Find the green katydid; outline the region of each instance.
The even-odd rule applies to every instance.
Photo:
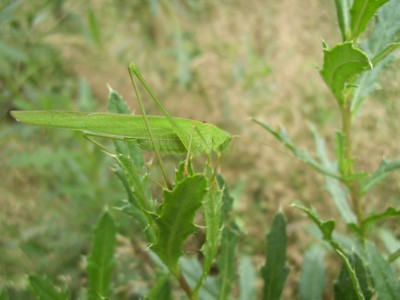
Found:
[[[129,72],[140,107],[142,115],[125,115],[105,113],[89,113],[69,111],[12,111],[11,115],[20,122],[33,125],[71,129],[81,131],[86,135],[90,135],[115,139],[135,140],[139,146],[145,150],[151,151],[155,151],[158,158],[168,186],[169,186],[166,174],[162,166],[160,153],[187,153],[188,156],[197,156],[210,153],[212,151],[220,153],[227,149],[231,139],[231,135],[215,126],[211,124],[192,120],[172,117],[154,94],[140,73],[135,64],[131,63],[128,68]],[[145,89],[161,111],[164,116],[147,116],[135,81],[134,76],[141,82]]]

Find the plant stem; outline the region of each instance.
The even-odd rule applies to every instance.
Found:
[[[197,300],[198,298],[196,294],[194,294],[191,288],[187,282],[185,278],[181,272],[180,272],[178,276],[178,280],[181,287],[183,289],[190,300]]]
[[[352,203],[353,208],[355,211],[360,231],[360,235],[363,240],[364,238],[364,231],[362,223],[364,219],[363,214],[361,203],[362,197],[360,190],[359,183],[356,177],[356,173],[354,169],[354,162],[352,153],[351,134],[351,101],[347,101],[341,106],[342,126],[342,130],[344,137],[344,166],[342,170],[344,181],[345,184],[349,190],[350,194],[350,199]]]

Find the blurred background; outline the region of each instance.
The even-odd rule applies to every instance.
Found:
[[[76,298],[80,287],[85,285],[84,257],[89,251],[93,225],[104,208],[117,206],[126,195],[112,170],[113,161],[78,133],[25,126],[17,123],[8,115],[13,109],[107,111],[107,84],[122,94],[134,112],[139,112],[127,71],[127,63],[135,60],[146,79],[172,115],[211,122],[237,136],[229,152],[224,155],[221,168],[235,197],[235,213],[245,234],[241,239],[240,252],[252,256],[256,267],[263,263],[265,237],[277,209],[284,210],[289,222],[289,264],[292,268],[285,296],[294,299],[303,252],[308,246],[311,239],[306,229],[307,221],[299,211],[288,206],[296,199],[315,206],[323,217],[335,216],[336,211],[323,186],[323,178],[296,160],[266,132],[250,121],[250,117],[256,117],[274,126],[284,126],[300,148],[314,151],[313,140],[307,124],[315,124],[334,154],[335,131],[341,128],[337,105],[317,72],[322,60],[322,39],[333,45],[340,40],[333,0],[283,1],[141,0],[95,0],[89,1],[67,0],[0,1],[0,299],[31,299],[25,274],[45,274],[60,285],[69,284]],[[365,104],[354,128],[355,152],[359,154],[358,167],[370,171],[376,169],[382,158],[399,159],[399,74],[397,61],[382,74],[379,88]],[[141,231],[126,215],[115,213],[122,234],[119,239],[117,272],[114,281],[121,299],[133,299],[145,285],[149,270],[140,264],[140,250],[146,247],[140,241]],[[393,175],[374,191],[374,196],[367,199],[367,210],[379,209],[382,202],[399,202],[399,175]],[[152,102],[146,98],[146,108],[149,113],[160,114]],[[327,271],[328,275],[337,271],[338,263]]]

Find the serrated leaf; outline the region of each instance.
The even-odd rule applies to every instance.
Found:
[[[336,300],[358,300],[359,297],[355,290],[347,268],[345,264],[343,264],[338,278],[334,284],[334,295]],[[372,296],[372,292],[368,285],[369,278],[367,271],[361,258],[354,252],[349,258],[349,262],[355,272],[357,278],[365,300],[369,300]]]
[[[270,232],[267,236],[267,245],[266,262],[261,271],[262,278],[264,282],[263,294],[262,299],[265,300],[271,300],[280,299],[285,281],[289,272],[289,268],[285,265],[286,257],[287,236],[286,235],[286,222],[283,214],[279,211],[275,216]]]
[[[327,169],[312,158],[309,153],[301,150],[291,141],[285,129],[281,128],[279,132],[275,130],[267,124],[253,118],[252,120],[270,133],[284,145],[288,149],[289,149],[296,158],[304,162],[322,174],[340,180],[341,178],[340,174],[334,173]]]
[[[223,192],[217,187],[215,187],[210,189],[204,198],[202,205],[205,224],[205,229],[206,239],[203,245],[201,250],[203,254],[204,258],[203,267],[203,273],[199,285],[201,284],[208,274],[212,264],[217,254],[221,239],[222,228],[221,227],[221,214],[222,198]]]
[[[354,0],[350,11],[351,19],[351,27],[352,39],[356,39],[361,33],[365,31],[367,25],[370,20],[381,6],[388,2],[390,0]]]
[[[95,229],[92,250],[88,260],[87,270],[88,274],[88,300],[95,300],[109,297],[111,278],[115,264],[114,257],[114,250],[116,242],[116,235],[117,231],[116,226],[109,212],[105,212],[99,221]]]
[[[363,226],[366,227],[376,222],[395,217],[400,217],[400,209],[396,209],[392,207],[388,207],[384,212],[380,213],[373,213],[367,216],[363,221]]]
[[[305,252],[301,271],[300,280],[300,299],[306,300],[311,299],[315,300],[322,299],[325,286],[326,276],[326,267],[324,261],[326,250],[319,245],[313,245]]]
[[[341,31],[343,41],[346,41],[351,34],[350,33],[350,7],[353,0],[335,0],[337,14],[339,26]]]
[[[37,275],[31,275],[28,277],[29,283],[36,298],[36,299],[41,300],[65,300],[69,299],[65,291],[62,291],[56,288],[48,278],[36,276]]]
[[[400,282],[396,274],[389,263],[383,258],[381,254],[371,242],[367,242],[366,247],[366,256],[368,263],[368,267],[371,273],[374,283],[378,299],[383,300],[397,300],[400,294]]]
[[[155,282],[146,298],[146,299],[151,300],[172,300],[171,286],[170,279],[170,275],[168,274],[159,274],[156,279],[156,282]]]
[[[232,209],[234,199],[231,196],[224,180],[221,176],[217,177],[219,185],[223,190],[221,214],[221,224],[223,227],[220,255],[217,262],[219,273],[218,283],[219,287],[219,294],[218,299],[223,300],[229,298],[233,283],[236,279],[235,264],[235,255],[236,247],[240,231],[234,220],[229,217]],[[251,280],[248,277],[247,280]]]
[[[398,170],[400,170],[400,161],[387,161],[383,160],[376,171],[370,176],[366,178],[362,181],[361,190],[364,194],[365,193],[382,181],[384,178],[392,172]]]
[[[303,205],[299,202],[296,202],[291,205],[304,211],[313,222],[318,226],[322,233],[325,240],[331,240],[332,238],[332,233],[335,228],[336,224],[334,220],[331,220],[323,221],[314,210],[307,207]]]
[[[177,275],[179,271],[178,260],[182,253],[182,245],[189,235],[190,235],[198,230],[193,223],[194,217],[196,212],[200,207],[203,199],[207,191],[207,179],[202,175],[198,174],[193,176],[187,177],[182,180],[176,185],[172,191],[164,190],[164,202],[162,206],[162,210],[160,216],[155,220],[159,228],[158,240],[151,248],[171,271],[173,274]]]
[[[359,49],[355,48],[352,42],[345,42],[345,43],[336,45],[333,49],[324,49],[324,62],[320,73],[325,82],[332,92],[339,104],[343,106],[344,100],[344,91],[354,80],[355,76],[373,67],[367,55]]]

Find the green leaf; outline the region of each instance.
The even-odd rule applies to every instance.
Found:
[[[109,212],[105,212],[99,221],[95,229],[92,250],[88,260],[87,270],[88,274],[88,300],[95,300],[109,297],[111,276],[115,265],[114,256],[114,250],[116,242],[116,237],[117,231],[116,226]]]
[[[35,275],[31,275],[28,277],[29,283],[37,300],[65,300],[69,299],[65,291],[61,291],[55,287],[52,283],[48,278],[43,278]]]
[[[94,10],[90,8],[87,15],[88,23],[88,27],[91,39],[94,41],[97,46],[100,46],[101,44],[101,37],[100,26],[97,20],[96,15]]]
[[[311,299],[316,300],[323,299],[323,294],[325,286],[326,276],[326,267],[324,261],[326,250],[319,245],[313,245],[305,252],[301,271],[300,280],[300,299],[306,300]]]
[[[361,33],[365,31],[367,25],[370,20],[381,6],[388,2],[390,0],[354,0],[350,11],[351,19],[351,25],[352,39],[356,39]]]
[[[334,48],[330,49],[324,48],[324,62],[320,73],[325,82],[332,92],[339,104],[343,105],[345,100],[344,97],[344,90],[354,81],[354,77],[367,70],[372,68],[372,65],[367,55],[359,49],[355,48],[352,42],[345,42],[345,43],[336,45]]]
[[[311,157],[309,153],[301,150],[291,141],[285,129],[281,128],[279,132],[275,130],[267,124],[253,118],[252,120],[273,135],[277,139],[288,149],[292,152],[295,157],[304,162],[322,174],[340,180],[341,178],[340,174],[333,173],[317,162]]]
[[[364,194],[365,193],[382,181],[389,173],[400,169],[400,160],[396,161],[387,161],[383,160],[376,171],[370,176],[366,178],[362,181],[361,190]]]
[[[391,0],[378,11],[375,24],[369,37],[365,44],[362,45],[369,57],[373,57],[373,69],[362,74],[356,84],[357,86],[354,91],[351,110],[352,110],[352,118],[356,117],[360,108],[368,95],[374,91],[378,85],[377,82],[381,71],[393,60],[391,56],[389,56],[391,50],[395,51],[396,45],[399,41],[400,35],[400,1],[395,1]]]
[[[233,204],[233,197],[231,196],[224,180],[221,176],[217,177],[219,184],[223,190],[221,216],[221,223],[223,226],[220,255],[217,263],[219,272],[219,276],[218,280],[219,284],[219,295],[218,299],[228,299],[234,282],[236,278],[235,263],[235,253],[238,239],[240,232],[239,228],[230,215]],[[250,280],[248,277],[246,280]]]
[[[354,288],[354,286],[350,277],[348,269],[345,264],[343,264],[338,278],[334,284],[334,295],[336,300],[358,300],[359,298]],[[354,270],[361,288],[363,296],[365,300],[369,300],[372,296],[372,292],[368,285],[369,277],[365,266],[361,258],[354,252],[349,258],[349,262]]]
[[[153,300],[172,300],[171,286],[170,279],[170,275],[168,274],[159,274],[156,279],[155,283],[152,287],[146,299]]]
[[[219,246],[221,242],[221,235],[222,231],[221,222],[221,214],[222,198],[223,192],[218,187],[214,186],[214,187],[210,189],[204,198],[202,205],[205,224],[205,229],[206,239],[203,245],[201,250],[203,254],[204,258],[203,267],[203,273],[202,278],[199,282],[198,289],[208,273],[217,254]]]
[[[370,272],[373,279],[378,299],[385,300],[397,300],[400,294],[400,282],[396,274],[389,263],[384,259],[380,253],[376,248],[371,242],[367,242],[366,247],[366,256]]]
[[[353,0],[335,0],[337,14],[339,26],[341,31],[342,36],[342,40],[344,41],[348,40],[351,35],[350,20],[350,16],[349,11],[350,13],[350,7]]]
[[[299,202],[296,202],[291,205],[304,211],[311,220],[318,226],[322,233],[325,240],[331,240],[332,238],[332,233],[335,228],[335,224],[336,224],[334,220],[331,220],[323,221],[314,210],[306,207]]]
[[[121,95],[110,87],[108,87],[109,89],[108,102],[108,110],[110,113],[125,114],[129,114],[131,113],[129,108],[127,104],[123,99]]]
[[[239,300],[253,300],[257,299],[257,291],[255,286],[256,278],[256,271],[252,263],[251,257],[245,256],[240,259],[239,266],[239,289],[240,295]]]
[[[267,300],[272,300],[279,299],[281,295],[285,281],[289,272],[289,268],[285,265],[287,240],[286,231],[286,222],[283,214],[279,211],[275,216],[270,233],[267,236],[267,245],[266,262],[261,271],[262,278],[264,282],[263,294],[262,299]]]
[[[395,217],[400,217],[400,209],[396,209],[392,207],[388,207],[384,212],[380,213],[373,213],[367,216],[363,221],[363,226],[367,227],[374,223],[387,219]]]
[[[198,230],[193,224],[193,220],[196,212],[200,207],[203,199],[207,191],[207,179],[202,175],[198,174],[193,176],[187,177],[182,180],[176,185],[172,191],[164,190],[164,202],[162,206],[161,215],[155,220],[159,227],[159,234],[157,242],[150,247],[159,257],[175,276],[179,273],[178,260],[182,253],[182,246],[187,237]]]

